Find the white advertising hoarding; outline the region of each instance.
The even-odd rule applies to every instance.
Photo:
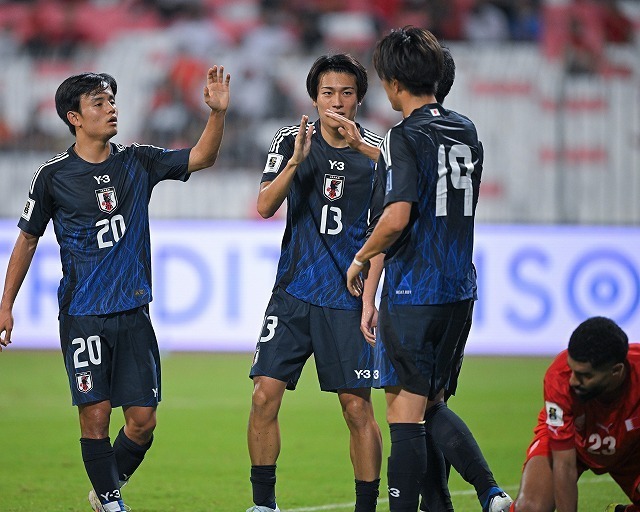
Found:
[[[592,315],[608,316],[618,321],[633,341],[640,341],[640,229],[617,227],[583,227],[479,225],[476,232],[475,261],[479,278],[479,293],[467,354],[532,354],[551,355],[564,348],[571,332],[580,321]],[[151,313],[161,350],[249,351],[254,349],[273,283],[284,226],[281,221],[154,221],[152,225],[153,300]],[[33,262],[14,307],[15,322],[11,349],[55,349],[59,348],[56,291],[61,275],[58,248],[50,228],[40,242]],[[13,221],[0,221],[0,272],[4,273],[18,230]]]

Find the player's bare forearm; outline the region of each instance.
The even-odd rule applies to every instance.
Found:
[[[39,240],[39,238],[24,232],[20,231],[10,258],[7,269],[2,298],[0,302],[0,351],[11,342],[11,333],[13,326],[13,320],[12,311],[15,300],[29,268]]]
[[[195,172],[213,166],[218,156],[224,132],[225,116],[227,112],[217,112],[211,111],[205,128],[200,138],[197,143],[191,150],[189,157],[188,172]]]
[[[360,250],[356,253],[355,258],[361,262],[367,262],[387,249],[399,238],[409,221],[411,209],[411,203],[403,202],[395,202],[386,206],[375,228],[367,241]]]
[[[223,136],[226,112],[229,104],[230,75],[224,73],[224,67],[215,65],[207,71],[207,82],[204,88],[204,101],[211,110],[205,127],[202,134],[190,153],[188,171],[193,172],[210,167],[216,162]]]
[[[363,143],[358,147],[358,151],[366,156],[370,159],[376,162],[378,161],[380,154],[380,149],[376,146],[367,143],[363,141]]]
[[[362,303],[362,311],[360,328],[366,340],[371,346],[375,346],[376,340],[377,319],[378,315],[375,303],[376,294],[383,268],[384,262],[384,255],[380,254],[371,260],[368,274],[363,286]]]
[[[351,120],[330,110],[326,110],[325,114],[342,125],[337,129],[349,146],[366,156],[370,159],[377,162],[380,154],[380,151],[378,147],[367,143],[363,138],[354,120]]]
[[[280,207],[286,198],[297,169],[297,165],[293,165],[290,161],[281,172],[276,177],[273,181],[262,183],[258,196],[257,203],[257,212],[265,219],[272,217]]]
[[[399,238],[409,221],[411,209],[411,203],[403,202],[395,202],[386,206],[375,228],[363,246],[356,254],[347,272],[347,287],[349,292],[356,297],[362,295],[364,288],[363,278],[367,278],[371,259],[379,255],[388,248]]]
[[[553,463],[554,496],[557,512],[577,512],[578,496],[578,490],[577,483],[578,477],[576,461],[576,453],[574,449],[569,450],[552,451]]]
[[[310,151],[311,145],[311,138],[313,134],[313,127],[308,127],[308,116],[302,114],[298,132],[295,139],[293,153],[286,165],[278,174],[274,180],[270,182],[264,182],[261,186],[257,202],[257,209],[260,215],[264,218],[269,218],[274,215],[284,201],[288,194],[292,182],[298,167],[307,157]]]
[[[384,254],[379,254],[371,259],[370,266],[367,277],[364,283],[362,299],[364,304],[370,305],[375,305],[375,298],[384,265]]]

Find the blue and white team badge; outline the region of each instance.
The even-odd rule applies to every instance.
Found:
[[[323,193],[325,197],[332,201],[339,199],[343,194],[344,185],[345,177],[335,175],[325,174],[324,180]]]
[[[75,376],[78,390],[83,393],[88,393],[93,387],[93,382],[90,370],[89,372],[76,373]]]
[[[114,187],[109,187],[101,189],[95,191],[99,207],[103,211],[107,213],[111,213],[116,209],[117,205],[117,199],[115,189]]]

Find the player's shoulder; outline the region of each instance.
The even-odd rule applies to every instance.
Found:
[[[129,145],[113,144],[113,153],[116,154],[139,153],[147,153],[145,154],[164,152],[168,151],[166,148],[155,146],[151,144],[146,144],[134,142]]]
[[[35,172],[30,185],[30,191],[32,192],[37,181],[47,178],[45,177],[50,177],[64,167],[69,162],[72,155],[71,151],[68,149],[55,155],[40,165]]]
[[[299,125],[286,125],[277,130],[272,140],[269,152],[277,152],[279,147],[283,142],[287,141],[292,144],[299,131]],[[306,125],[310,128],[314,125],[310,122]]]
[[[475,123],[467,116],[457,111],[443,108],[441,108],[441,112],[442,118],[447,120],[448,123],[454,123],[460,125],[468,130],[476,131]]]
[[[553,374],[559,374],[564,372],[569,369],[567,361],[568,350],[564,349],[553,359],[552,363],[548,367],[545,375],[549,376]]]
[[[633,362],[640,367],[640,343],[636,342],[634,343],[629,343],[629,346],[627,358],[631,361]]]
[[[383,141],[383,137],[365,127],[362,127],[362,134],[364,141],[373,146],[380,147]]]

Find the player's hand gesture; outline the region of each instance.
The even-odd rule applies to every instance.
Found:
[[[363,304],[360,328],[367,342],[373,347],[376,345],[376,331],[378,320],[378,311],[374,304]]]
[[[207,83],[204,89],[204,102],[215,112],[226,112],[229,102],[229,94],[230,74],[224,74],[224,66],[219,66],[215,65],[207,71]]]
[[[11,335],[14,321],[13,316],[11,310],[0,309],[0,352],[2,351],[3,347],[7,347],[11,342]]]
[[[350,147],[355,150],[360,151],[361,146],[365,143],[355,122],[345,117],[330,110],[326,110],[325,114],[332,119],[340,123],[338,131]]]
[[[293,154],[289,160],[293,165],[298,165],[307,158],[311,148],[311,140],[314,130],[314,126],[308,126],[308,116],[302,115],[299,129],[295,141]]]
[[[370,265],[369,261],[363,262],[365,263],[358,262],[354,259],[347,272],[347,287],[352,296],[358,297],[362,295],[364,287],[364,279],[367,278]]]

